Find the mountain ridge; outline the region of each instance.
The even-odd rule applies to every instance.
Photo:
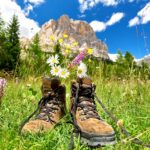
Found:
[[[43,50],[47,52],[51,51],[51,45],[53,45],[53,41],[50,41],[49,37],[52,36],[54,36],[57,40],[62,37],[63,34],[67,34],[69,36],[70,42],[66,44],[70,44],[74,42],[78,42],[78,47],[75,48],[79,49],[84,47],[85,48],[92,48],[93,50],[93,55],[98,58],[105,59],[109,60],[108,52],[108,48],[106,44],[97,38],[95,33],[93,29],[87,22],[79,20],[75,20],[71,19],[66,15],[62,15],[56,22],[54,19],[52,19],[47,22],[42,26],[40,31],[38,32],[40,40],[40,44]]]

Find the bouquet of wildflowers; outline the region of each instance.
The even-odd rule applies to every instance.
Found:
[[[6,81],[5,79],[0,77],[0,100],[2,98],[4,94],[4,90],[7,82]]]
[[[59,56],[56,54],[57,55],[52,55],[47,61],[47,62],[49,65],[51,69],[50,73],[51,73],[52,76],[56,76],[61,78],[65,78],[64,79],[68,77],[70,73],[69,72],[67,68],[65,68],[61,67],[59,60]]]
[[[88,55],[91,55],[93,51],[91,48],[87,49],[85,49],[85,48],[80,51],[76,49],[79,49],[78,44],[75,40],[72,44],[69,40],[69,36],[66,34],[64,34],[63,37],[57,40],[56,41],[54,36],[50,36],[50,40],[54,42],[54,44],[59,43],[61,47],[61,54],[63,54],[65,63],[63,64],[61,64],[59,56],[61,55],[55,53],[54,55],[51,55],[47,61],[50,67],[50,72],[52,76],[54,76],[65,79],[69,77],[72,72],[71,68],[75,68],[75,69],[77,76],[77,77],[82,78],[86,76],[87,76],[87,68],[86,64],[81,61]],[[69,59],[74,55],[76,55],[76,57],[72,60]],[[69,43],[71,44],[68,44]]]

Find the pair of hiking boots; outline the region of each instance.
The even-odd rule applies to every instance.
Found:
[[[100,146],[104,146],[110,144],[114,144],[115,142],[115,133],[112,127],[101,119],[97,112],[96,105],[94,99],[94,95],[96,86],[93,84],[91,79],[87,77],[85,78],[78,78],[77,81],[73,81],[71,84],[71,104],[70,111],[75,129],[80,134],[81,140],[81,141],[89,146],[95,147]],[[60,120],[65,114],[66,110],[66,90],[65,86],[61,84],[60,80],[56,78],[51,79],[49,78],[43,78],[42,87],[41,89],[43,97],[39,103],[39,109],[36,118],[33,120],[31,120],[24,125],[21,131],[23,133],[27,132],[34,133],[47,131],[53,128]]]

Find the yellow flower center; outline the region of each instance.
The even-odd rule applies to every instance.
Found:
[[[53,58],[52,63],[56,63],[56,60],[54,59]]]
[[[69,49],[72,47],[70,45],[66,45],[66,48]]]
[[[78,74],[81,74],[83,72],[82,69],[78,69]]]
[[[54,41],[55,37],[54,39],[54,36],[50,36],[50,38],[49,36],[50,40]]]
[[[60,73],[63,75],[65,75],[65,72],[63,71]]]
[[[73,44],[74,46],[78,46],[78,42],[74,42]]]
[[[59,69],[57,68],[55,68],[54,72],[55,70],[55,73],[58,73]]]
[[[59,39],[59,43],[62,43],[63,41],[63,39]]]
[[[72,52],[70,50],[66,49],[65,52],[66,54],[70,54]]]
[[[93,53],[93,49],[91,48],[88,49],[88,54],[92,54]]]
[[[68,35],[66,34],[63,35],[64,38],[68,38]]]

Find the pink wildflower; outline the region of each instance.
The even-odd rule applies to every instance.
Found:
[[[71,66],[78,65],[85,57],[87,53],[87,49],[85,49],[79,53],[72,62],[71,65]]]
[[[4,78],[0,78],[0,100],[4,94],[4,89],[6,85],[6,80]]]

